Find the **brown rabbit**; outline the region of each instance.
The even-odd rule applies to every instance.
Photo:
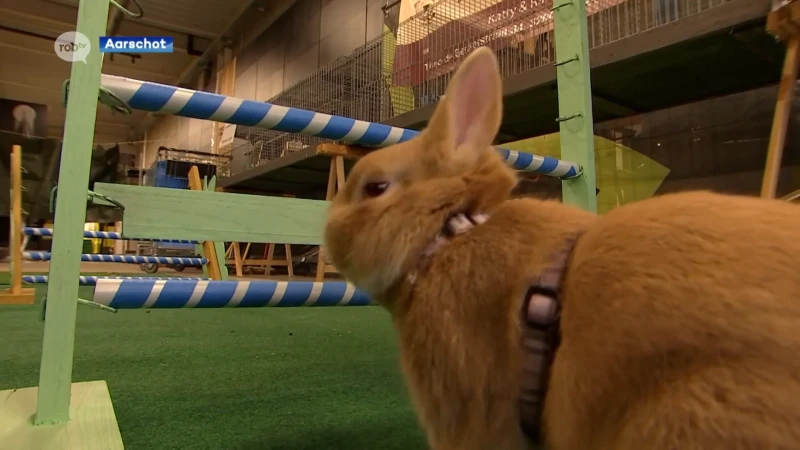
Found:
[[[523,301],[530,284],[574,241],[561,288],[560,341],[550,370],[541,425],[546,447],[551,450],[789,450],[800,446],[800,208],[784,202],[697,192],[663,196],[621,207],[601,218],[559,202],[508,198],[517,178],[490,146],[501,123],[501,81],[492,51],[481,47],[462,63],[426,130],[418,138],[366,155],[355,165],[345,186],[331,204],[325,235],[329,256],[343,275],[384,305],[390,312],[400,340],[402,366],[421,422],[433,450],[496,450],[529,448],[532,443],[521,430],[520,395],[527,355],[523,348]]]

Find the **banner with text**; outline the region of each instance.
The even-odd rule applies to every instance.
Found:
[[[395,59],[394,86],[418,85],[423,82],[451,72],[465,56],[478,47],[487,46],[497,51],[527,40],[532,40],[553,30],[553,0],[495,0],[489,7],[486,1],[443,2],[432,4],[423,0],[402,0],[400,7],[400,24],[397,34],[397,46]],[[626,0],[586,0],[588,14],[593,14],[621,3]]]

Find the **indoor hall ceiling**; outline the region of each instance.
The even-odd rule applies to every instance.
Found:
[[[174,54],[119,54],[104,58],[103,73],[166,84],[197,88],[201,74],[223,46],[242,47],[270,26],[296,0],[139,0],[144,10],[142,19],[133,19],[115,12],[115,7],[111,4],[106,35],[151,36],[174,36]],[[0,71],[0,98],[48,105],[48,134],[57,138],[62,136],[65,109],[61,102],[61,85],[70,75],[70,64],[59,59],[53,49],[55,39],[62,33],[75,30],[79,0],[0,0]],[[98,109],[96,143],[106,144],[141,136],[154,117],[140,111],[126,117],[103,106]],[[128,0],[118,0],[123,4],[128,3],[129,9],[136,12],[135,6]]]

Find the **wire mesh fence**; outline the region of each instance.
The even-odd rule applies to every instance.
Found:
[[[489,46],[496,52],[503,77],[509,77],[553,63],[555,59],[553,12],[554,0],[440,0],[416,2],[417,10],[407,18],[398,12],[400,1],[386,11],[386,17],[400,18],[396,26],[387,26],[384,33],[350,54],[322,67],[310,77],[270,99],[271,103],[374,122],[380,122],[438,101],[444,93],[449,80],[458,64],[470,51],[481,46]],[[596,48],[702,12],[734,0],[586,0],[589,48]],[[233,163],[221,175],[232,175],[293,152],[320,143],[321,139],[248,127],[238,127],[232,151]],[[557,6],[563,0],[555,0]]]

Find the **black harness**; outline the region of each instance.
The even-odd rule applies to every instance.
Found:
[[[542,416],[551,366],[560,342],[561,288],[571,254],[577,240],[576,236],[561,252],[557,254],[553,261],[530,287],[526,293],[521,312],[521,322],[523,326],[523,349],[525,356],[519,406],[522,429],[529,438],[535,442],[542,442]]]
[[[519,403],[521,426],[527,436],[535,442],[542,442],[541,421],[550,370],[560,339],[561,286],[572,251],[580,235],[578,234],[557,254],[552,262],[526,292],[521,311],[521,322],[523,326],[523,350],[525,354]],[[486,215],[467,216],[459,215],[449,220],[445,227],[445,234],[437,236],[424,251],[418,269],[408,274],[408,282],[414,284],[419,270],[425,269],[431,255],[453,236],[467,231],[486,220]]]

